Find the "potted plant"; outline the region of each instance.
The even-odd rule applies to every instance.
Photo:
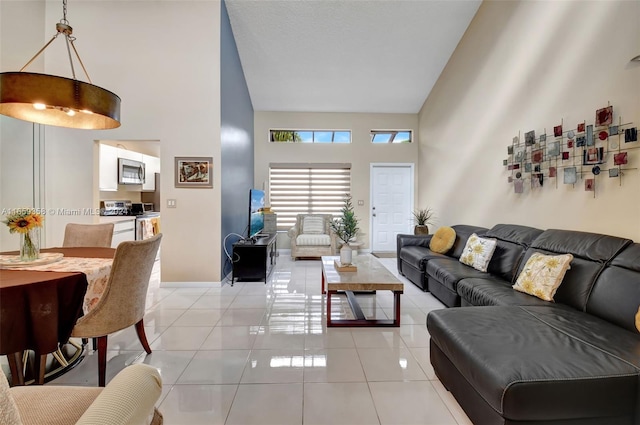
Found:
[[[415,223],[414,232],[415,235],[424,235],[429,234],[429,230],[428,225],[432,223],[432,219],[434,214],[431,208],[426,208],[422,209],[418,209],[414,210],[412,214],[414,218]]]
[[[340,250],[340,264],[347,265],[351,264],[352,256],[352,252],[349,243],[356,235],[359,229],[358,224],[359,220],[356,218],[352,203],[352,198],[349,194],[345,199],[344,204],[341,210],[342,216],[331,221],[330,225],[332,230],[343,243],[343,244]]]

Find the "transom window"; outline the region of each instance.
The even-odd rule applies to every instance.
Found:
[[[395,143],[393,144],[402,143],[412,143],[412,130],[371,130],[371,139],[372,143]]]
[[[351,143],[351,130],[290,130],[272,129],[270,132],[270,142],[275,143]]]
[[[314,213],[339,215],[344,203],[345,196],[351,192],[351,164],[343,163],[291,164],[271,163],[269,173],[269,198],[272,211],[277,214],[277,230],[287,230],[295,225],[297,215]]]

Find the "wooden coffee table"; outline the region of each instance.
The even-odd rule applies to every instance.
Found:
[[[400,327],[400,297],[403,292],[404,285],[374,257],[369,255],[353,256],[353,263],[358,267],[356,272],[338,272],[334,265],[334,260],[339,260],[338,256],[322,256],[322,294],[327,293],[327,327]],[[394,292],[394,319],[367,319],[363,313],[353,291],[377,291],[379,290],[388,290]],[[331,320],[331,298],[339,291],[344,291],[355,319]]]

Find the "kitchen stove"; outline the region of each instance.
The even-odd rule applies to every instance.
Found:
[[[127,200],[106,200],[100,202],[100,216],[128,216],[132,215],[132,202]]]

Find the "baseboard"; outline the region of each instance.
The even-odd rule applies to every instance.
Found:
[[[223,282],[220,281],[216,282],[193,282],[181,281],[173,282],[161,281],[159,287],[162,288],[218,288],[222,287]]]

